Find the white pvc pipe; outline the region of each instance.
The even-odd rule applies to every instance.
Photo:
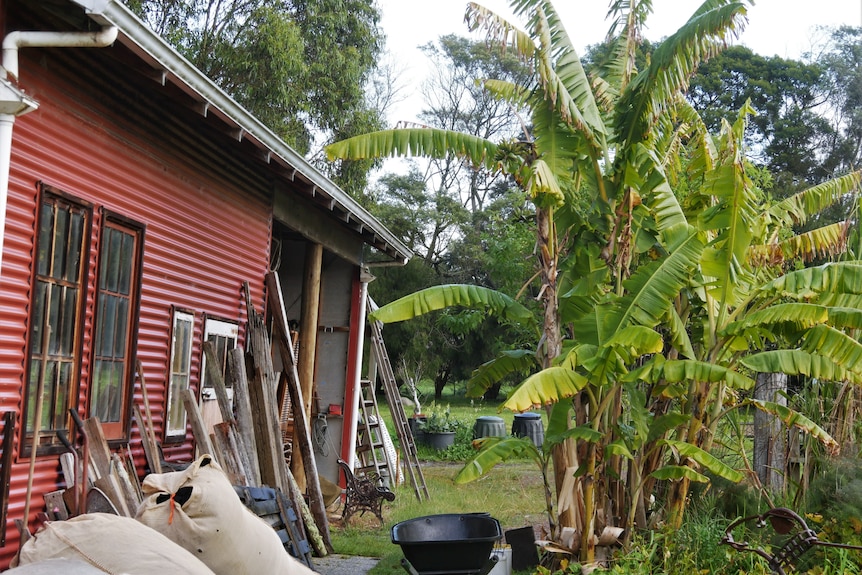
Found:
[[[31,47],[106,47],[113,43],[118,35],[118,28],[114,26],[108,26],[97,32],[57,32],[35,31],[14,31],[7,34],[2,43],[2,64],[7,73],[16,81],[18,80],[18,52],[20,48]]]
[[[19,74],[18,63],[18,52],[20,48],[29,47],[107,47],[115,41],[118,35],[118,27],[108,26],[97,32],[56,32],[34,31],[14,31],[7,34],[2,43],[2,73],[4,78],[10,77],[17,83]],[[0,272],[2,272],[2,257],[5,235],[5,224],[11,159],[13,128],[16,114],[0,114]],[[22,108],[20,115],[35,108]]]

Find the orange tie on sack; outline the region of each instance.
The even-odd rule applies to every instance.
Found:
[[[169,504],[170,502],[169,522],[168,520],[169,525],[171,525],[174,517],[175,499],[175,493],[171,493]]]

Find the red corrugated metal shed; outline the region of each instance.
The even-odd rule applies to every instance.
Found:
[[[119,41],[111,48],[29,48],[20,50],[20,87],[39,102],[39,109],[17,119],[14,128],[0,287],[0,411],[22,411],[34,278],[33,262],[41,184],[92,205],[91,246],[99,246],[102,220],[108,212],[144,226],[140,299],[135,347],[142,364],[159,440],[163,438],[173,309],[192,311],[195,317],[192,387],[197,383],[204,316],[212,316],[242,324],[246,317],[242,283],[248,281],[254,305],[263,306],[263,278],[269,267],[275,203],[282,212],[323,213],[327,229],[303,229],[301,234],[320,242],[335,238],[327,248],[358,265],[364,242],[392,260],[405,261],[411,254],[358,206],[205,80],[149,32],[121,28]],[[6,29],[68,29],[69,21],[81,23],[81,30],[93,27],[79,5],[88,1],[53,2],[49,11],[24,0],[1,0]],[[86,293],[80,341],[81,363],[77,407],[81,416],[87,417],[94,325],[97,260],[95,248],[87,261]],[[29,458],[21,453],[20,422],[16,438],[6,547],[0,550],[0,570],[6,566],[17,547],[17,534],[10,521],[23,515]],[[40,495],[61,486],[57,454],[37,457],[30,517],[42,508]],[[166,459],[187,460],[194,456],[189,432],[184,442],[165,444]],[[131,28],[135,22],[118,2],[98,2]],[[89,14],[101,24],[108,15]],[[141,404],[140,390],[135,386],[135,403]]]

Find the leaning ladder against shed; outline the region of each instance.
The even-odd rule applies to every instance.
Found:
[[[369,321],[371,333],[372,352],[377,363],[386,397],[401,446],[403,464],[406,472],[409,477],[416,496],[419,501],[430,500],[430,496],[425,481],[418,458],[414,438],[408,423],[398,390],[398,386],[388,356],[382,336],[381,322]],[[374,305],[369,299],[368,312],[373,311]]]

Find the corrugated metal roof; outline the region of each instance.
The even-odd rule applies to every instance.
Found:
[[[399,263],[405,263],[414,254],[374,217],[251,114],[241,106],[147,26],[123,4],[116,0],[70,0],[83,8],[90,17],[99,24],[116,26],[120,31],[118,40],[130,49],[155,71],[163,85],[169,83],[174,84],[198,103],[197,110],[204,116],[223,123],[230,137],[252,143],[277,177],[290,181],[318,206],[332,213],[341,225],[361,237],[362,241]]]

